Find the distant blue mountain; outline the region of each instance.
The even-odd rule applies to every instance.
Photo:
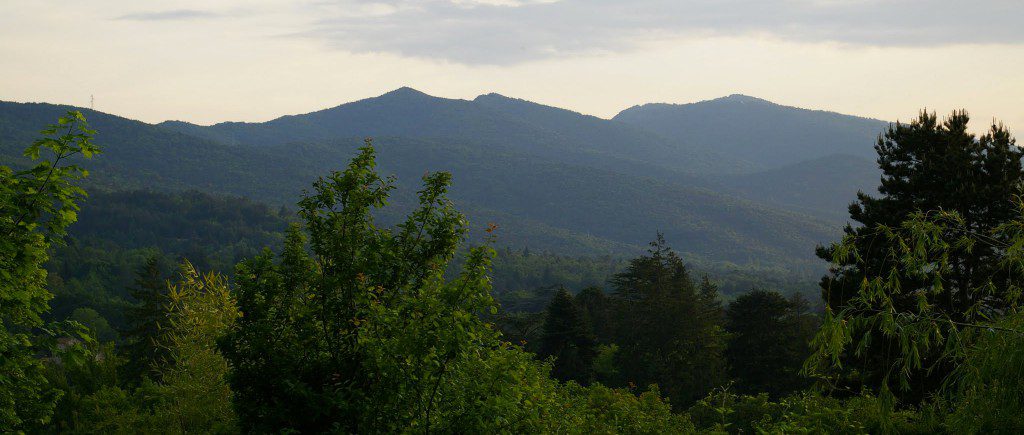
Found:
[[[691,146],[714,150],[729,159],[757,162],[761,169],[771,169],[836,154],[851,155],[874,160],[875,154],[873,146],[879,133],[887,126],[887,122],[824,111],[804,109],[780,105],[765,100],[743,95],[731,95],[726,97],[689,104],[647,104],[630,108],[619,113],[614,119]]]
[[[501,244],[571,254],[636,253],[660,230],[679,251],[696,261],[807,268],[821,267],[813,255],[813,246],[833,240],[845,218],[845,205],[859,189],[869,189],[878,182],[870,147],[884,122],[787,107],[748,97],[736,96],[689,105],[650,105],[629,109],[611,121],[495,94],[464,100],[438,98],[404,87],[384,95],[302,115],[292,115],[261,123],[223,123],[205,127],[175,120],[153,125],[85,109],[106,152],[90,163],[92,188],[110,190],[137,188],[171,191],[195,189],[207,192],[240,195],[272,204],[292,204],[315,177],[344,166],[365,137],[375,137],[382,172],[399,175],[400,189],[394,197],[395,214],[410,208],[418,179],[427,170],[450,170],[454,176],[452,197],[477,229],[492,221],[501,225]],[[65,105],[0,103],[0,160],[21,164],[20,151],[43,126],[69,107]]]

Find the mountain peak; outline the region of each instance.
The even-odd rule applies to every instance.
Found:
[[[383,97],[429,97],[429,95],[425,93],[415,89],[407,86],[404,86],[386,93],[380,96]]]
[[[493,92],[479,95],[474,99],[489,98],[510,98],[506,96],[499,93]]]
[[[727,96],[718,98],[710,101],[716,101],[733,103],[744,104],[775,104],[767,100],[742,94],[732,94]]]

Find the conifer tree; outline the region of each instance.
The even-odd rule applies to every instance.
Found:
[[[593,360],[596,354],[596,341],[583,313],[576,304],[571,294],[562,287],[553,298],[547,309],[539,351],[541,357],[555,357],[552,375],[556,378],[564,381],[573,380],[585,385],[590,382],[592,375],[591,371]]]
[[[159,372],[152,369],[166,357],[165,348],[159,344],[162,324],[166,322],[166,305],[168,301],[168,285],[161,270],[159,256],[154,254],[149,256],[136,272],[135,284],[129,289],[129,294],[138,303],[127,310],[128,329],[122,334],[126,340],[125,353],[127,361],[125,368],[125,379],[133,383],[138,381],[144,376],[159,376]]]
[[[953,321],[972,323],[1004,310],[1008,303],[1007,294],[979,292],[990,284],[1019,279],[1011,269],[1000,267],[999,254],[1007,240],[997,240],[993,243],[962,245],[949,250],[945,258],[950,270],[941,288],[892,266],[895,239],[887,235],[916,213],[954,212],[964,223],[941,237],[950,242],[964,234],[991,234],[993,229],[1011,220],[1018,211],[1014,200],[1020,195],[1024,174],[1021,162],[1024,153],[1015,143],[1008,130],[1001,125],[992,125],[987,133],[979,137],[968,132],[969,117],[965,111],[957,111],[941,123],[933,113],[922,111],[917,119],[909,124],[896,123],[880,136],[875,147],[882,174],[879,197],[860,192],[849,210],[851,219],[860,225],[845,228],[846,240],[855,246],[838,251],[839,244],[817,248],[818,257],[832,262],[831,272],[820,282],[829,313],[850,308],[849,301],[858,297],[867,279],[883,277],[902,290],[894,302],[894,313],[911,313],[925,303]],[[860,383],[877,388],[882,384],[892,363],[886,350],[898,345],[875,330],[853,331],[854,336],[872,335],[861,350],[844,355],[845,382],[855,388]],[[951,368],[937,361],[936,355],[923,355],[922,368],[912,375],[900,397],[916,402],[935,391]],[[857,257],[838,255],[843,252],[857,251]]]
[[[807,312],[807,303],[797,296],[788,299],[776,292],[756,289],[738,297],[730,303],[726,311],[726,328],[730,335],[726,354],[731,377],[736,380],[737,392],[749,394],[766,393],[775,399],[809,385],[808,380],[800,375],[802,364],[810,354],[810,342],[814,335],[816,325],[813,316]]]
[[[726,380],[723,355],[725,335],[720,322],[720,305],[712,291],[713,287],[709,281],[703,290],[699,289],[679,255],[668,246],[662,235],[658,234],[647,255],[633,259],[625,271],[613,277],[612,282],[618,303],[613,342],[621,347],[616,357],[619,363],[621,382],[643,386],[657,383],[669,398],[674,407],[686,407]]]

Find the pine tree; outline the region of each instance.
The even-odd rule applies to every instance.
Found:
[[[552,374],[555,378],[565,381],[572,380],[585,385],[589,383],[592,377],[592,365],[596,352],[596,341],[583,313],[576,304],[571,294],[562,287],[555,295],[547,309],[539,351],[541,357],[556,357]]]
[[[658,234],[647,255],[633,259],[625,271],[614,276],[612,280],[616,300],[615,333],[610,341],[620,347],[617,357],[621,381],[643,387],[652,384],[658,384],[678,410],[687,406],[725,381],[725,367],[722,355],[725,336],[720,321],[720,307],[714,287],[708,280],[701,290],[678,254],[669,248],[662,235]]]
[[[850,308],[849,301],[857,296],[865,279],[883,277],[902,289],[900,298],[894,301],[896,313],[912,313],[922,304],[927,304],[955,322],[972,322],[1007,308],[1007,295],[997,293],[982,297],[983,292],[975,291],[991,282],[1003,282],[1015,278],[1008,275],[1009,269],[1000,267],[997,246],[1005,245],[1005,240],[971,246],[958,246],[951,250],[947,259],[952,271],[942,287],[924,290],[934,284],[902,275],[891,275],[893,240],[885,235],[887,229],[897,228],[915,212],[955,211],[964,221],[956,233],[990,234],[993,229],[1013,218],[1018,211],[1014,202],[1021,191],[1024,173],[1021,163],[1024,153],[1002,125],[993,125],[987,134],[977,137],[967,132],[969,117],[965,111],[956,111],[941,124],[934,113],[923,112],[911,124],[893,124],[877,141],[878,163],[883,173],[878,197],[858,192],[856,202],[849,207],[850,218],[861,225],[845,227],[845,233],[858,252],[858,257],[836,258],[838,244],[818,248],[817,256],[833,263],[830,273],[821,280],[823,296],[830,313]],[[853,331],[858,338],[868,332],[876,336],[860,352],[846,354],[843,362],[847,374],[860,373],[860,378],[849,377],[845,382],[879,387],[887,375],[887,348],[896,345],[877,331]],[[936,355],[922,355],[925,368],[913,374],[912,391],[902,392],[902,398],[914,401],[919,400],[937,389],[950,368],[942,364],[932,367],[936,362]],[[944,237],[950,241],[958,235],[951,232]]]
[[[698,298],[701,308],[702,319],[709,324],[716,325],[722,324],[724,313],[719,294],[718,286],[705,274],[701,280],[698,290]]]
[[[134,285],[128,289],[130,295],[137,303],[127,310],[128,329],[122,333],[126,340],[125,351],[127,362],[124,369],[126,380],[131,383],[137,382],[144,376],[160,376],[153,368],[167,355],[164,349],[159,343],[161,334],[161,324],[165,322],[168,285],[160,268],[160,257],[155,254],[149,256],[137,271]]]

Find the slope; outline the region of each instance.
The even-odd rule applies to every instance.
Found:
[[[875,155],[873,147],[878,135],[886,126],[886,122],[830,112],[789,107],[745,95],[732,95],[727,97],[690,104],[647,104],[626,109],[612,119],[656,133],[679,142],[714,150],[731,159],[757,162],[765,169],[773,169],[807,160],[838,154],[844,154],[873,159]]]
[[[620,252],[636,252],[661,229],[679,250],[703,259],[751,264],[808,264],[814,244],[832,239],[832,226],[817,220],[722,195],[710,190],[578,164],[550,161],[531,154],[450,139],[382,137],[378,141],[382,170],[400,175],[402,190],[395,196],[396,213],[411,203],[417,179],[426,170],[447,169],[455,174],[453,197],[479,229],[492,220],[505,227],[502,243],[569,254]],[[352,137],[305,144],[285,144],[256,147],[223,144],[209,137],[199,138],[177,130],[90,111],[86,112],[100,133],[97,139],[106,152],[89,165],[94,174],[93,182],[104,188],[147,188],[161,190],[198,190],[239,195],[276,204],[291,204],[315,176],[343,167],[362,140]],[[42,104],[0,103],[0,149],[5,161],[22,161],[16,156],[41,127],[68,107]]]

